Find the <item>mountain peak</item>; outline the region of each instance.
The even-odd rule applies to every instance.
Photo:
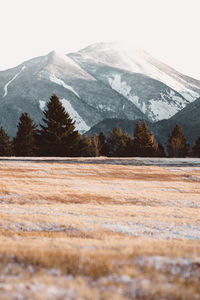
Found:
[[[62,53],[54,50],[50,52],[49,52],[47,56],[49,61],[51,62],[51,61],[53,62],[63,60],[68,60],[68,59],[65,54]]]
[[[90,78],[92,77],[83,70],[81,68],[74,60],[62,53],[57,51],[52,51],[46,56],[47,58],[47,63],[49,69],[53,72],[57,69],[56,73],[58,74],[59,73],[64,74],[68,77],[69,76],[80,77],[84,77],[88,78],[89,76]]]
[[[0,123],[7,129],[9,134],[15,136],[19,117],[22,111],[27,111],[37,124],[41,123],[42,116],[42,112],[50,96],[54,93],[56,93],[69,113],[76,122],[77,128],[85,129],[93,125],[106,118],[135,119],[144,119],[155,121],[170,117],[180,110],[188,104],[187,98],[192,101],[200,95],[200,83],[181,74],[161,63],[149,55],[143,50],[131,44],[116,42],[98,43],[89,46],[77,52],[66,55],[54,50],[44,56],[37,57],[25,62],[15,68],[0,73],[0,98],[4,100],[0,102]]]
[[[117,42],[111,42],[107,43],[99,43],[93,44],[81,50],[77,53],[70,55],[73,59],[83,67],[88,65],[95,64],[95,66],[105,66],[119,69],[133,73],[137,73],[145,75],[162,82],[167,85],[171,88],[179,93],[190,102],[194,101],[199,95],[199,82],[182,74],[156,59],[149,54],[144,50],[131,43]],[[95,75],[92,73],[93,77]]]
[[[101,42],[92,44],[87,47],[80,50],[79,52],[94,51],[107,51],[111,50],[120,51],[129,51],[141,53],[147,53],[145,50],[135,44],[126,42],[114,41],[112,42]]]

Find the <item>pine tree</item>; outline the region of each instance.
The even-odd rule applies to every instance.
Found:
[[[92,137],[92,153],[94,157],[96,157],[100,155],[100,150],[101,146],[99,138],[100,137],[96,134],[95,133]]]
[[[79,147],[80,151],[79,154],[80,152],[79,156],[88,157],[92,156],[92,144],[90,138],[85,134],[84,134],[80,142]]]
[[[143,129],[141,123],[141,122],[139,119],[137,122],[137,125],[134,132],[134,139],[132,152],[132,156],[140,156],[141,154],[142,143]]]
[[[186,139],[184,135],[181,127],[177,124],[173,130],[171,135],[169,135],[167,147],[167,149],[169,157],[185,157],[188,155],[189,151],[189,144],[187,144]]]
[[[130,140],[131,139],[129,135],[126,133],[123,134],[121,128],[119,127],[115,127],[109,134],[107,141],[109,151],[108,152],[109,156],[119,157],[123,157],[127,156],[127,147]]]
[[[137,124],[136,128],[134,132],[134,137],[132,149],[132,156],[138,156],[147,157],[151,157],[156,155],[157,144],[154,137],[150,131],[145,121],[143,122],[143,126],[139,120],[137,123]]]
[[[195,157],[200,157],[200,135],[195,142],[195,144],[192,149],[192,156]]]
[[[122,156],[126,157],[130,157],[134,156],[132,154],[132,150],[133,140],[130,135],[126,132],[125,131],[122,137],[123,145],[124,149],[122,155]]]
[[[36,155],[37,146],[36,145],[37,127],[37,126],[26,112],[21,114],[19,123],[18,124],[18,129],[17,134],[13,141],[14,147],[14,151],[16,156],[32,156]]]
[[[160,143],[158,143],[157,151],[156,152],[156,156],[159,157],[166,157],[165,151],[163,145]]]
[[[40,133],[40,138],[41,154],[45,156],[77,156],[79,143],[81,138],[79,133],[75,129],[75,122],[71,119],[69,115],[66,111],[58,97],[54,93],[47,105],[47,109],[43,112],[45,117],[43,121],[45,125],[40,124],[41,128]]]
[[[100,150],[100,155],[103,156],[107,156],[108,150],[108,146],[106,142],[106,138],[102,131],[100,132],[98,138],[99,136]]]
[[[142,137],[142,149],[141,156],[146,157],[152,157],[156,155],[156,151],[157,145],[155,141],[154,137],[150,131],[145,121],[143,123],[142,132],[143,130]]]
[[[121,148],[120,150],[121,146],[122,132],[122,131],[120,127],[115,127],[109,134],[107,139],[109,150],[109,156],[121,156],[119,155]]]
[[[10,138],[3,128],[4,127],[0,127],[0,156],[11,156],[13,152],[12,143],[10,140]]]

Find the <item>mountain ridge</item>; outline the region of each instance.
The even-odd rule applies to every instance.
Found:
[[[171,117],[190,103],[184,96],[164,83],[146,74],[138,73],[117,67],[116,60],[120,54],[122,57],[122,67],[126,59],[129,63],[131,54],[129,48],[129,56],[125,57],[126,53],[119,54],[119,49],[112,49],[111,53],[117,53],[117,56],[113,56],[111,61],[110,44],[107,45],[108,50],[105,51],[105,43],[101,43],[101,47],[98,43],[81,50],[76,53],[67,55],[52,51],[46,55],[34,58],[26,61],[16,67],[0,72],[0,123],[11,136],[15,135],[20,114],[25,111],[29,113],[32,119],[38,124],[42,122],[42,112],[53,93],[57,94],[66,109],[75,120],[77,129],[83,132],[87,131],[93,126],[99,122],[107,118],[118,118],[130,120],[145,119],[153,122]],[[103,59],[106,54],[109,62],[115,66],[109,66],[102,62],[102,58],[101,49],[93,51],[99,47],[104,49]],[[149,65],[145,66],[146,62],[138,58],[138,68],[144,67],[148,69]],[[190,93],[194,92],[191,87],[191,82],[188,82],[185,87],[186,91],[190,85]],[[80,60],[80,53],[84,53],[84,60]],[[143,52],[142,57],[151,57],[145,52]],[[136,49],[134,53],[140,56],[140,53]],[[92,57],[88,51],[89,48],[92,52]],[[198,85],[198,81],[194,80],[194,84]],[[199,96],[200,94],[200,81],[199,83]],[[95,55],[95,62],[92,60]],[[85,60],[85,56],[90,57]]]
[[[136,73],[142,73],[155,79],[159,80],[174,89],[178,92],[177,86],[173,87],[174,81],[175,83],[178,77],[179,81],[187,81],[188,79],[187,85],[191,88],[193,92],[200,91],[200,81],[191,77],[185,75],[177,71],[173,68],[151,56],[149,53],[130,44],[127,45],[123,43],[115,42],[109,43],[99,43],[93,44],[76,52],[77,55],[81,56],[83,60],[93,60],[100,62],[105,65],[108,64],[111,66],[117,67]],[[173,78],[173,81],[169,82],[169,78],[165,76],[170,74]],[[196,98],[198,98],[198,95],[194,94],[192,101]],[[163,69],[166,74],[161,73]],[[74,53],[70,53],[69,56],[70,56]],[[94,59],[97,57],[97,60]],[[172,83],[172,86],[169,84]]]
[[[175,126],[177,124],[181,126],[186,137],[188,142],[192,145],[194,144],[198,136],[200,136],[200,120],[199,116],[200,114],[200,98],[199,98],[192,103],[191,103],[186,107],[182,110],[169,119],[165,119],[154,123],[145,120],[150,129],[155,136],[156,140],[163,143],[166,146],[168,139],[169,133],[170,135]],[[121,127],[123,131],[125,131],[132,136],[133,136],[134,131],[138,120],[111,119],[105,119],[94,126],[86,133],[91,137],[95,133],[99,134],[101,131],[107,136],[112,129],[117,126]],[[145,119],[139,119],[142,121]]]

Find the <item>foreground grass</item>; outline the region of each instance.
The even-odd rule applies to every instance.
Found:
[[[0,299],[46,299],[200,299],[200,181],[200,168],[191,168],[111,165],[11,162],[0,163],[0,169],[0,277]]]

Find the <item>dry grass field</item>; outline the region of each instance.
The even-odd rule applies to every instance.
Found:
[[[50,299],[117,299],[186,299],[191,300],[200,299],[200,159],[194,167],[191,161],[188,166],[182,162],[159,165],[136,165],[127,160],[93,160],[75,160],[68,161],[30,161],[4,160],[0,161],[0,300],[14,299],[18,300],[33,299],[41,300]]]

